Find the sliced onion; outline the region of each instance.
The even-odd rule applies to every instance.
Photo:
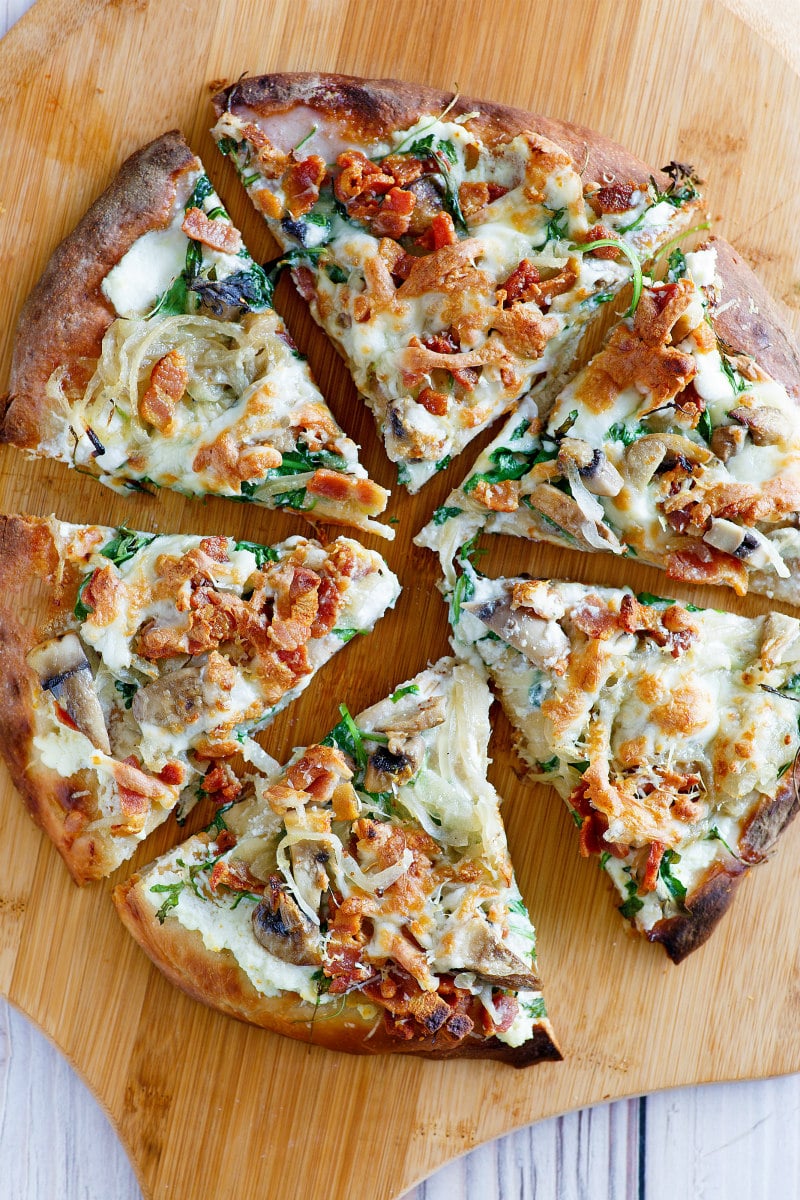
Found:
[[[596,549],[611,550],[616,553],[622,553],[622,547],[617,538],[605,524],[605,512],[596,497],[589,492],[581,479],[577,465],[572,462],[567,462],[566,467],[573,498],[587,520],[581,527],[581,532],[588,543]],[[601,536],[598,531],[598,525],[606,531],[606,537]]]
[[[414,861],[413,854],[407,847],[398,861],[381,871],[373,874],[366,874],[352,856],[344,855],[344,867],[347,874],[362,890],[373,893],[387,888],[397,881],[408,869]]]

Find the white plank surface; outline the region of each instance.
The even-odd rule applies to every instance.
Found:
[[[765,1200],[800,1196],[800,1142],[797,1133],[800,1104],[799,1075],[776,1080],[685,1090],[606,1105],[540,1123],[482,1147],[446,1167],[406,1195],[405,1200],[674,1200],[677,1196],[699,1200]],[[122,1146],[99,1105],[57,1050],[21,1015],[0,998],[0,1198],[22,1200],[141,1200],[141,1193]],[[0,0],[0,35],[26,10],[29,0]],[[761,15],[773,6],[764,2]]]

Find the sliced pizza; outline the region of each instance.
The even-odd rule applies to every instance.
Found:
[[[696,253],[672,252],[667,279],[644,287],[635,313],[614,326],[605,346],[562,391],[542,420],[528,397],[418,536],[417,542],[437,551],[452,585],[458,548],[484,530],[568,546],[626,554],[665,569],[671,580],[732,586],[740,596],[749,589],[800,604],[800,358],[763,289],[728,244],[714,238]]]
[[[487,779],[490,694],[482,676],[470,666],[443,659],[355,718],[341,705],[342,721],[318,744],[298,750],[283,770],[253,778],[248,799],[219,809],[214,825],[116,888],[114,899],[123,922],[160,969],[189,994],[223,1012],[307,1042],[354,1053],[404,1052],[435,1057],[491,1057],[519,1066],[560,1057],[545,1010],[535,959],[535,934],[514,877],[495,791]]]
[[[271,547],[217,536],[158,535],[26,517],[0,517],[0,750],[33,817],[52,838],[77,882],[99,878],[116,868],[178,804],[184,812],[201,790],[238,789],[228,764],[238,755],[256,762],[270,761],[251,734],[266,725],[309,684],[315,672],[355,634],[368,631],[399,594],[399,583],[379,555],[342,536],[326,546],[298,536]],[[45,581],[28,624],[19,619],[20,589],[33,593],[39,580]]]
[[[518,748],[535,778],[553,785],[565,801],[579,832],[581,855],[597,857],[619,894],[621,915],[678,962],[707,939],[751,865],[761,862],[798,809],[798,703],[800,699],[800,621],[778,613],[751,619],[642,594],[557,581],[482,578],[467,564],[453,607],[455,647],[487,668],[518,735]]]
[[[174,130],[141,149],[125,162],[116,178],[54,253],[22,311],[15,340],[9,395],[0,406],[0,438],[33,454],[59,459],[121,492],[166,487],[185,493],[219,495],[299,512],[313,521],[348,525],[392,539],[392,529],[372,519],[386,507],[388,492],[368,479],[355,446],[338,425],[271,303],[272,282],[244,247],[199,160]]]
[[[483,429],[531,389],[552,396],[588,321],[630,280],[641,286],[640,263],[691,221],[700,204],[691,169],[676,163],[658,174],[601,135],[526,112],[391,80],[360,80],[337,75],[296,74],[246,78],[215,97],[217,144],[233,163],[256,208],[263,214],[313,315],[345,358],[357,388],[373,411],[390,459],[398,464],[398,479],[414,492]]]

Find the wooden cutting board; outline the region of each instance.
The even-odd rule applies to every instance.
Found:
[[[124,933],[109,900],[112,881],[80,891],[26,815],[4,772],[0,780],[3,847],[0,881],[0,990],[54,1039],[102,1100],[129,1150],[147,1196],[249,1200],[278,1192],[287,1200],[386,1200],[474,1144],[537,1118],[609,1098],[688,1083],[762,1076],[800,1069],[800,823],[787,834],[773,862],[754,872],[715,939],[678,969],[657,948],[628,939],[596,864],[579,859],[573,828],[554,793],[523,785],[505,721],[497,714],[492,778],[505,796],[510,846],[537,926],[549,1007],[566,1059],[520,1072],[493,1064],[354,1059],[283,1040],[211,1013],[171,988]],[[135,146],[178,124],[201,154],[256,257],[266,258],[274,248],[209,138],[209,91],[247,71],[317,69],[408,78],[573,119],[608,133],[657,166],[671,158],[693,163],[705,179],[719,229],[737,244],[800,328],[799,170],[795,152],[800,115],[800,79],[772,41],[760,38],[719,2],[515,0],[348,0],[230,0],[41,0],[0,45],[0,237],[6,316],[0,336],[0,388],[5,387],[15,315],[49,254]],[[410,540],[469,464],[471,451],[414,499],[393,496],[399,538],[386,554],[406,586],[401,601],[372,638],[356,640],[263,739],[278,759],[334,724],[340,699],[356,712],[448,648],[434,560]],[[202,504],[171,496],[125,500],[56,464],[26,461],[13,449],[0,452],[0,507],[89,521],[273,539],[304,530],[296,519],[218,501]],[[393,474],[344,370],[285,279],[277,301],[342,423],[362,444],[372,477],[392,486]],[[510,544],[492,549],[488,573],[523,570],[664,592],[661,574],[625,562]],[[765,611],[765,603],[697,589],[684,597],[749,613]],[[133,864],[145,863],[182,835],[171,823],[150,839]]]

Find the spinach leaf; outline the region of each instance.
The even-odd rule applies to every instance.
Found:
[[[235,550],[247,550],[254,554],[257,568],[260,569],[264,566],[266,562],[276,562],[280,559],[277,551],[270,546],[246,540],[235,542]]]
[[[76,601],[73,611],[75,616],[78,621],[83,622],[94,612],[93,608],[89,606],[83,601],[83,597],[85,590],[93,577],[94,571],[83,580],[78,589]]]
[[[681,861],[681,856],[671,848],[667,848],[662,857],[659,868],[659,875],[672,897],[682,905],[687,893],[686,885],[672,873],[672,866]]]
[[[151,544],[155,539],[157,535],[148,535],[129,530],[126,526],[122,526],[117,529],[115,538],[100,550],[101,555],[111,560],[115,565],[120,566],[132,559],[138,552]]]
[[[521,1006],[528,1017],[534,1020],[545,1018],[547,1016],[544,998],[538,995],[535,999],[523,1001]]]
[[[720,353],[720,357],[722,370],[726,376],[733,392],[735,398],[748,388],[748,383],[734,369],[732,365],[724,353]]]
[[[462,486],[465,493],[469,494],[477,487],[480,482],[485,482],[490,485],[509,480],[519,479],[530,471],[534,458],[533,453],[523,454],[500,446],[490,454],[490,460],[496,465],[491,469],[482,473],[477,473],[468,478]]]
[[[363,635],[369,632],[368,630],[351,627],[343,627],[339,628],[334,628],[331,632],[339,638],[345,644],[358,635]]]
[[[443,525],[446,521],[453,517],[460,515],[463,511],[462,509],[454,506],[441,506],[434,511],[433,516],[433,521],[435,525],[439,526]]]
[[[452,596],[452,616],[453,624],[457,624],[460,619],[462,605],[473,598],[475,590],[474,582],[469,574],[465,573],[460,575],[455,585]]]
[[[115,680],[114,687],[121,695],[125,709],[130,709],[139,686],[137,682],[128,682],[120,680]]]
[[[445,455],[442,459],[438,460],[435,465],[435,470],[438,472],[445,470],[449,466],[452,459],[452,455]]]
[[[241,313],[262,311],[272,306],[274,291],[274,283],[263,268],[253,261],[246,270],[237,271],[221,280],[211,280],[195,275],[186,285],[189,290],[198,295],[202,304],[218,316],[222,316],[226,309],[233,308]]]
[[[621,441],[625,446],[629,446],[641,436],[647,433],[647,429],[639,423],[633,427],[619,422],[612,425],[608,430],[605,435],[608,440],[617,441]]]
[[[548,760],[536,762],[536,766],[539,771],[544,774],[550,774],[558,768],[560,761],[559,757],[557,755]]]
[[[156,913],[156,918],[162,926],[170,909],[176,907],[179,902],[180,896],[185,884],[182,879],[170,884],[156,884],[151,886],[149,891],[159,893],[167,893],[167,897],[159,908]]]
[[[670,282],[676,282],[684,277],[687,271],[687,265],[685,256],[683,252],[680,248],[676,248],[668,255],[668,270],[667,277]]]
[[[713,433],[713,427],[710,415],[707,408],[705,408],[698,419],[697,430],[707,443],[710,443]]]
[[[410,694],[419,694],[419,687],[415,684],[411,684],[400,688],[393,692],[390,698],[393,703],[397,703],[403,696]]]
[[[192,208],[198,208],[202,210],[204,202],[214,190],[213,186],[207,175],[201,174],[198,179],[190,196],[186,203],[185,210],[187,211]]]
[[[627,898],[622,905],[618,906],[618,910],[625,919],[630,919],[639,911],[643,908],[644,904],[643,900],[637,895],[638,889],[638,885],[635,880],[629,879],[625,886],[627,894]],[[625,868],[629,872],[631,868]]]
[[[509,440],[511,441],[518,440],[524,436],[524,435],[530,427],[531,423],[529,419],[523,419],[514,429],[511,434]]]
[[[546,245],[550,241],[562,240],[566,238],[568,233],[568,219],[566,207],[555,210],[545,208],[551,215],[545,227],[545,236],[544,240],[536,249],[540,249]]]

